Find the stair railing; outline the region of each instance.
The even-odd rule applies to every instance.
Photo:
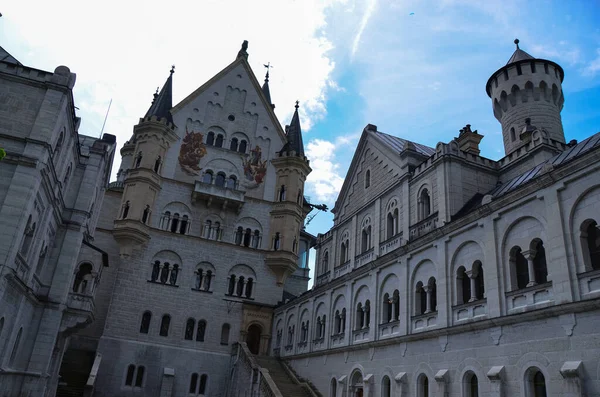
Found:
[[[249,392],[250,397],[284,397],[271,377],[268,370],[260,367],[253,356],[248,349],[246,343],[236,343],[233,348],[234,361],[232,363],[232,376],[227,395],[230,397],[238,397],[238,395],[246,396],[245,392]],[[244,393],[240,394],[243,389]]]
[[[93,363],[91,371],[85,386],[83,396],[86,397],[92,397],[94,393],[95,383],[97,376],[100,364],[102,360],[102,356],[100,353],[96,353],[96,356]]]

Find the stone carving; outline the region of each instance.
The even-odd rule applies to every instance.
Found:
[[[206,148],[203,142],[203,134],[199,132],[188,132],[186,127],[186,133],[181,146],[178,159],[181,169],[187,174],[191,176],[198,176],[200,171],[199,163],[201,159],[207,152]]]

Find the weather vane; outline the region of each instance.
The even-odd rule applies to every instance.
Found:
[[[269,72],[270,68],[274,67],[270,65],[270,62],[267,63],[269,64],[264,64],[264,67],[267,68],[267,72]]]

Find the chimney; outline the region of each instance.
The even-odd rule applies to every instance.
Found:
[[[461,151],[478,155],[480,154],[479,145],[484,136],[477,133],[477,130],[473,131],[471,129],[471,125],[467,124],[464,128],[460,130],[459,136],[455,139],[457,142]]]

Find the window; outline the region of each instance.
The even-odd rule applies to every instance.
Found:
[[[398,209],[396,208],[387,214],[386,233],[387,233],[385,238],[390,239],[398,233]]]
[[[63,181],[63,185],[66,189],[68,183],[72,168],[72,163],[70,163],[65,174]]]
[[[237,180],[236,176],[232,175],[230,175],[230,176],[227,180],[226,187],[230,189],[236,189],[237,187]]]
[[[127,219],[128,214],[130,207],[130,202],[128,201],[126,201],[123,207],[122,214],[122,219]]]
[[[230,325],[228,324],[223,324],[221,334],[221,342],[220,340],[221,345],[228,345],[229,343],[229,339]]]
[[[247,147],[247,142],[245,140],[241,140],[240,143],[238,150],[241,153],[246,153]]]
[[[416,286],[415,307],[415,315],[421,315],[426,313],[428,300],[427,297],[427,289],[423,285],[423,283],[419,281]]]
[[[260,244],[260,231],[255,229],[253,237],[252,246],[254,248],[258,248]]]
[[[198,375],[197,373],[193,373],[191,377],[189,391],[190,394],[195,394],[197,390],[198,379]]]
[[[146,206],[143,212],[142,219],[142,223],[147,224],[147,223],[149,219],[150,209],[149,205],[146,205]]]
[[[528,264],[527,260],[524,256],[520,247],[516,246],[511,251],[510,260],[516,276],[516,285],[513,285],[513,289],[521,289],[526,287],[530,281],[529,277]]]
[[[363,253],[368,251],[371,247],[371,227],[370,225],[368,226],[362,230],[362,250],[361,250]]]
[[[423,189],[420,194],[418,202],[419,220],[422,220],[428,217],[431,213],[431,203],[429,191],[427,189]]]
[[[59,137],[56,144],[53,155],[53,157],[57,157],[60,153],[64,139],[64,137],[65,129],[63,128],[60,132]]]
[[[176,286],[178,276],[180,269],[178,264],[171,264],[167,262],[162,263],[156,259],[152,265],[152,271],[150,281],[153,282],[171,285]]]
[[[285,185],[281,185],[281,186],[279,190],[279,200],[280,202],[285,201],[286,195],[286,189]]]
[[[223,141],[224,139],[222,134],[218,134],[216,139],[215,146],[221,148],[223,145]]]
[[[193,373],[190,380],[189,394],[200,396],[204,396],[206,392],[207,380],[208,378],[206,374],[201,375],[200,378],[197,373]]]
[[[137,372],[135,380],[135,387],[142,387],[142,385],[144,377],[145,367],[141,366],[137,368]]]
[[[27,255],[35,234],[36,228],[36,224],[33,220],[32,215],[29,215],[27,223],[24,232],[24,236],[20,251],[21,255]]]
[[[535,367],[531,367],[526,371],[525,378],[526,383],[525,388],[525,397],[547,397],[547,393],[545,381],[545,377],[539,369]]]
[[[140,327],[140,331],[139,332],[144,334],[148,334],[150,326],[152,314],[148,311],[147,311],[143,313],[143,314]]]
[[[205,338],[205,336],[206,328],[207,324],[205,320],[200,320],[198,321],[196,337],[196,341],[203,342]]]
[[[510,132],[510,138],[513,143],[516,139],[516,135],[514,127],[511,127]]]
[[[221,187],[225,187],[226,177],[225,173],[219,172],[216,177],[215,180],[215,185]]]
[[[136,369],[135,365],[129,365],[127,371],[125,383],[125,385],[130,386],[132,386],[135,373],[135,369]]]
[[[368,299],[364,305],[360,302],[357,304],[356,317],[356,321],[355,330],[359,330],[369,328],[370,324],[370,304]]]
[[[538,239],[534,246],[535,253],[533,258],[534,270],[534,280],[536,284],[545,283],[548,281],[547,277],[548,273],[545,253],[545,249],[542,241]]]
[[[237,138],[233,138],[230,143],[230,150],[235,151],[237,151],[238,147],[238,140]]]
[[[336,378],[332,378],[330,384],[330,396],[335,397],[337,397],[337,382]]]
[[[79,269],[75,275],[75,279],[72,288],[73,292],[83,294],[88,294],[92,292],[93,283],[93,279],[92,272],[93,268],[90,263],[84,263],[79,266]]]
[[[141,151],[139,151],[135,158],[134,168],[136,168],[140,167],[143,156]]]
[[[23,328],[21,327],[18,332],[14,342],[12,351],[10,357],[9,361],[9,365],[12,366],[17,356],[18,351],[20,346],[20,341],[22,334]]]
[[[247,228],[245,231],[243,240],[243,244],[245,247],[249,247],[251,243],[252,236],[252,232],[250,228]]]
[[[365,174],[365,180],[364,185],[365,183],[365,188],[369,188],[370,186],[371,179],[371,175],[370,170],[367,170]]]
[[[484,275],[483,270],[482,263],[479,261],[475,261],[473,265],[472,276],[474,276],[474,295],[475,299],[479,300],[480,299],[484,299],[485,295]],[[473,287],[472,290],[473,292]]]
[[[347,253],[347,249],[346,242],[342,242],[341,244],[340,251],[340,265],[344,264],[346,261]]]
[[[207,184],[211,184],[213,179],[213,172],[210,170],[206,170],[202,178],[202,182]]]
[[[391,296],[387,293],[384,295],[382,307],[382,323],[385,323],[399,320],[399,291],[395,290]]]
[[[187,340],[193,340],[193,336],[195,328],[195,320],[191,318],[189,319],[188,319],[186,323],[184,339]]]
[[[427,376],[423,374],[421,374],[419,378],[417,387],[418,397],[429,397],[429,384]]]
[[[582,224],[580,237],[582,246],[584,261],[587,270],[600,270],[600,227],[595,220],[588,219]]]
[[[170,323],[171,317],[168,315],[163,315],[161,322],[159,335],[162,336],[167,337],[169,332]]]
[[[520,289],[536,285],[536,284],[548,282],[548,275],[544,244],[540,239],[534,239],[530,245],[531,249],[527,251],[521,251],[520,247],[516,246],[511,249],[509,256],[510,260],[513,289]]]
[[[212,146],[214,145],[215,136],[214,132],[210,131],[207,136],[206,144]]]
[[[231,275],[229,279],[228,294],[229,295],[233,295],[235,291],[236,281],[235,275]]]
[[[130,364],[127,369],[125,383],[126,386],[142,387],[144,378],[145,370],[145,366],[140,366],[136,367],[134,364]]]
[[[324,255],[323,263],[322,268],[322,274],[329,272],[329,253],[327,250]]]
[[[384,397],[391,397],[391,384],[390,379],[388,376],[384,376],[382,382],[382,389],[381,396]]]
[[[187,215],[183,215],[183,216],[180,223],[179,229],[179,233],[182,234],[186,234],[186,233],[188,229],[188,217]]]
[[[162,161],[161,156],[158,156],[156,160],[155,161],[154,168],[154,172],[158,173],[159,172]]]
[[[170,222],[170,231],[173,233],[177,233],[179,225],[179,214],[177,213],[175,213],[171,219]]]
[[[280,234],[278,231],[275,235],[274,241],[273,244],[273,249],[275,250],[279,250],[280,248]]]
[[[205,267],[204,266],[208,267],[212,267],[212,265],[205,263],[204,265],[200,265],[195,272],[196,277],[195,278],[195,289],[201,291],[210,291],[213,275],[212,270],[206,270],[201,267]]]
[[[467,397],[479,397],[478,382],[477,376],[474,373],[469,371],[465,374],[463,382],[463,390],[465,391],[464,395]]]
[[[467,275],[464,267],[460,266],[457,271],[456,281],[457,289],[457,298],[458,296],[457,304],[463,304],[469,302],[471,298],[471,284],[469,276]]]
[[[252,294],[253,284],[253,280],[252,278],[248,278],[246,285],[245,297],[247,298],[251,298]]]

